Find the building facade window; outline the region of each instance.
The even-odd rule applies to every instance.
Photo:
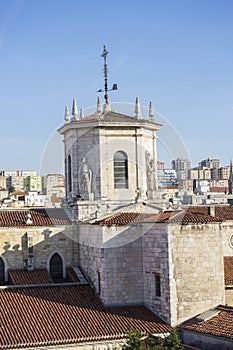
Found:
[[[5,280],[5,266],[4,262],[2,258],[0,258],[0,285],[4,284]]]
[[[68,164],[67,169],[68,167],[67,171],[68,177],[68,191],[71,192],[72,190],[72,174],[71,161],[71,157],[69,154],[68,159]]]
[[[160,274],[155,273],[157,274],[154,275],[155,279],[155,296],[157,297],[161,297],[161,283]]]
[[[54,253],[50,260],[50,272],[51,276],[55,281],[57,280],[61,280],[63,277],[63,262],[61,257],[58,253]]]
[[[117,189],[127,189],[128,187],[128,161],[126,153],[122,151],[119,151],[115,153],[114,158],[114,188]]]

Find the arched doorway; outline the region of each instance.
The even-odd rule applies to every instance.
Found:
[[[4,284],[5,282],[5,264],[2,258],[0,256],[0,285]]]
[[[61,257],[58,253],[54,253],[50,260],[50,273],[53,280],[58,281],[63,279],[63,262]]]

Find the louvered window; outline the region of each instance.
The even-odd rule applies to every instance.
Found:
[[[114,188],[117,189],[127,189],[128,187],[128,161],[126,153],[123,152],[123,151],[119,151],[115,153],[114,158]]]

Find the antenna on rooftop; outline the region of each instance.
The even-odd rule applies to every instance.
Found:
[[[109,106],[109,97],[108,92],[113,90],[117,90],[117,85],[118,84],[114,83],[111,89],[108,89],[108,73],[107,58],[108,52],[105,46],[104,44],[103,52],[101,56],[104,60],[104,70],[103,68],[104,76],[105,85],[104,83],[104,89],[100,89],[96,92],[105,92],[105,94],[104,96],[106,104],[105,109],[107,109],[106,106]]]

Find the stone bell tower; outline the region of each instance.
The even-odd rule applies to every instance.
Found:
[[[135,109],[135,115],[131,116],[112,111],[108,98],[108,88],[105,80],[105,104],[103,109],[99,96],[97,102],[97,108],[94,114],[85,117],[82,110],[78,114],[77,101],[73,99],[72,116],[70,116],[68,107],[65,108],[65,124],[57,131],[64,136],[65,157],[66,196],[68,203],[79,206],[86,209],[86,214],[81,215],[80,219],[95,217],[97,212],[102,213],[108,212],[118,207],[141,201],[154,201],[157,189],[157,158],[156,135],[161,126],[154,121],[154,113],[152,103],[150,102],[148,119],[143,119],[138,97],[136,98]]]

